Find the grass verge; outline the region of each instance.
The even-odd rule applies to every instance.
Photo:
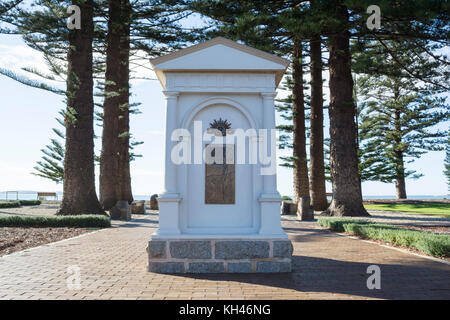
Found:
[[[440,216],[450,218],[450,204],[442,203],[425,203],[421,204],[368,204],[363,206],[369,210],[375,210],[390,211],[401,212],[422,214],[427,215]]]
[[[440,235],[432,233],[401,228],[390,225],[372,223],[362,220],[356,220],[333,218],[322,218],[318,220],[319,226],[328,228],[337,232],[345,232],[366,239],[378,240],[387,242],[393,245],[419,250],[436,257],[450,257],[450,236],[446,235]]]
[[[78,227],[87,228],[91,227],[100,228],[106,228],[112,226],[109,217],[102,215],[73,215],[71,216],[4,216],[0,216],[0,227]]]

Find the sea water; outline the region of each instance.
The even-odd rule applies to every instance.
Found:
[[[0,200],[34,200],[38,199],[37,195],[37,191],[4,191],[0,193]],[[437,200],[442,199],[449,199],[450,195],[408,195],[408,199],[433,199]],[[397,198],[393,195],[363,195],[363,200],[382,199],[394,199]],[[134,200],[150,200],[151,194],[147,195],[134,195]],[[58,200],[62,200],[62,192],[56,192]],[[54,200],[54,197],[47,197],[48,200]],[[329,196],[328,199],[332,199]]]

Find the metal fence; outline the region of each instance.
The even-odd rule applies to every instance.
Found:
[[[0,200],[35,200],[37,199],[50,197],[56,200],[58,199],[58,196],[59,192],[50,192],[30,191],[2,191],[4,192],[0,192]]]

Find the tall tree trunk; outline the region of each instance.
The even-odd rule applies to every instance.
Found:
[[[310,128],[310,184],[311,204],[316,211],[324,211],[328,206],[326,195],[324,160],[323,133],[323,95],[321,39],[319,35],[312,37],[310,42],[311,76],[311,95]]]
[[[396,190],[396,198],[399,199],[407,199],[406,191],[405,180],[404,175],[403,177],[399,176],[400,177],[397,177],[395,182]]]
[[[93,115],[94,111],[93,94],[93,63],[92,59],[93,23],[93,0],[75,1],[71,3],[79,6],[81,10],[81,29],[70,30],[68,35],[69,43],[68,56],[67,99],[67,112],[65,117],[66,131],[66,137],[64,169],[63,200],[58,215],[96,214],[104,213],[98,200],[95,188],[94,159],[94,142]]]
[[[120,200],[127,200],[130,204],[133,200],[131,185],[130,166],[130,155],[129,151],[130,137],[129,114],[130,116],[129,93],[129,72],[130,32],[131,6],[129,0],[122,0],[122,34],[120,44],[120,59],[121,63],[120,68],[120,94],[119,98],[120,102],[119,107],[119,135],[118,148],[119,162],[118,195]]]
[[[129,140],[128,136],[129,126],[129,36],[130,29],[129,24],[129,2],[125,0],[109,0],[109,14],[107,44],[107,52],[105,82],[105,98],[103,108],[103,123],[102,150],[100,162],[100,199],[104,209],[109,209],[115,205],[118,200],[125,200],[132,201],[129,161]]]
[[[294,41],[293,58],[292,71],[293,87],[292,91],[293,97],[292,109],[293,119],[293,159],[294,196],[297,203],[303,202],[305,197],[309,197],[309,185],[307,159],[306,146],[305,121],[304,93],[303,90],[303,62],[302,55],[303,49],[301,40],[297,38]],[[309,212],[302,212],[309,208],[309,200],[307,205],[299,205],[298,210],[299,216],[307,218]]]
[[[330,162],[333,185],[333,200],[325,214],[336,216],[369,216],[362,203],[361,185],[358,170],[358,159],[356,143],[356,125],[355,120],[356,106],[353,99],[353,81],[351,73],[351,57],[349,47],[349,41],[350,35],[347,29],[333,31],[336,32],[329,35],[329,39],[330,101],[329,111],[330,121]],[[336,7],[336,17],[344,27],[348,22],[348,13],[347,8],[339,3]]]
[[[109,18],[108,23],[106,58],[105,89],[105,95],[103,107],[103,121],[102,148],[100,160],[100,201],[105,209],[109,209],[115,205],[118,201],[117,186],[118,182],[117,177],[119,170],[117,151],[117,138],[119,130],[119,97],[118,92],[120,88],[120,75],[118,71],[120,68],[120,34],[121,30],[120,19],[120,1],[108,0],[109,7],[108,14]]]
[[[401,110],[396,109],[394,113],[394,117],[395,135],[395,145],[394,149],[395,159],[395,168],[396,178],[395,182],[396,192],[396,199],[406,199],[407,197],[406,193],[404,161],[403,156],[403,152],[401,149],[401,141],[402,143],[401,134]],[[395,83],[394,86],[394,98],[396,102],[400,95],[398,87]]]

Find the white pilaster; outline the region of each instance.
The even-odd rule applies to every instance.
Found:
[[[173,162],[171,158],[171,151],[175,144],[171,139],[172,132],[177,128],[177,109],[178,97],[179,93],[171,91],[164,91],[166,99],[166,118],[165,141],[165,165],[164,188],[164,192],[162,196],[165,198],[178,198],[179,196],[177,190],[177,167]]]
[[[268,93],[261,93],[263,100],[263,128],[268,130],[266,137],[267,137],[267,150],[271,150],[271,143],[276,143],[276,141],[272,141],[270,131],[276,127],[275,118],[275,112],[274,99],[276,95],[276,92],[272,92]],[[263,197],[268,198],[279,198],[280,196],[277,190],[276,170],[274,174],[269,174],[263,175]],[[275,167],[276,168],[276,156],[273,157]]]
[[[177,183],[177,167],[171,159],[171,151],[176,142],[172,141],[171,138],[172,133],[177,127],[177,116],[178,92],[168,91],[164,92],[166,99],[166,118],[165,141],[165,157],[164,180],[164,191],[160,196],[158,200],[159,206],[159,228],[155,235],[156,236],[163,236],[180,234],[180,213],[179,204],[181,198],[178,192]]]
[[[263,175],[263,192],[259,199],[261,211],[261,224],[259,232],[260,235],[275,236],[283,238],[287,238],[287,236],[281,227],[280,211],[281,197],[277,190],[276,169],[274,173],[269,175],[270,174]],[[275,112],[274,99],[276,95],[275,91],[270,93],[261,93],[263,100],[263,128],[269,130],[266,136],[267,150],[272,150],[271,143],[277,143],[271,139],[270,131],[276,127],[275,120]],[[271,160],[276,161],[276,156],[273,156]],[[276,168],[276,163],[274,163],[275,167]]]

